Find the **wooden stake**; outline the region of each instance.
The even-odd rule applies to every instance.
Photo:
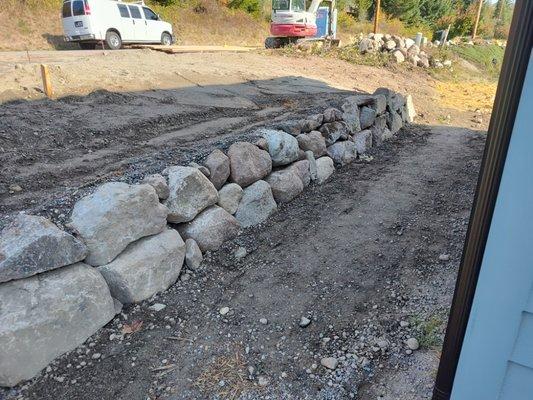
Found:
[[[474,29],[473,27],[472,39],[473,41],[476,37],[479,23],[482,7],[483,3],[483,0],[479,0],[477,14],[475,22]]]
[[[52,94],[53,96],[51,81],[48,66],[41,64],[41,72],[43,84],[43,88],[44,92],[48,98],[52,98]]]
[[[374,28],[373,30],[374,34],[378,33],[379,22],[380,14],[380,8],[381,0],[377,0],[376,3],[375,13],[374,22]]]

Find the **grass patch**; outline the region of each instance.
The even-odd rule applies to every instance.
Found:
[[[426,319],[419,316],[415,316],[411,317],[410,322],[411,326],[413,326],[417,332],[417,337],[420,347],[426,349],[439,349],[443,344],[442,334],[444,326],[444,321],[439,315],[434,315]]]
[[[505,51],[502,47],[495,45],[462,45],[458,46],[452,46],[451,51],[458,56],[474,64],[490,74],[493,77],[498,77],[501,69]]]

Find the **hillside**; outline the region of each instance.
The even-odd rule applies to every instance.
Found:
[[[236,45],[261,45],[268,34],[268,22],[257,19],[243,11],[230,9],[213,0],[201,0],[193,4],[180,6],[164,7],[153,6],[155,10],[161,14],[163,18],[173,24],[178,44],[210,44],[221,45],[230,43]],[[0,5],[0,50],[53,49],[63,49],[73,45],[63,42],[60,12],[62,0],[1,0]]]

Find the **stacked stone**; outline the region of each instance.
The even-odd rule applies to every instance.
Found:
[[[261,224],[277,211],[278,204],[291,202],[311,183],[320,185],[327,181],[337,166],[344,166],[393,135],[415,116],[412,99],[381,87],[372,95],[356,95],[346,98],[340,109],[331,108],[302,120],[286,122],[277,129],[264,129],[258,132],[260,138],[256,143],[234,142],[226,153],[217,149],[210,153],[201,165],[192,163],[188,166],[170,166],[160,174],[147,176],[140,184],[132,185],[120,182],[105,183],[75,204],[65,232],[43,217],[20,214],[0,235],[0,386],[13,386],[36,375],[56,357],[77,347],[120,312],[123,304],[140,302],[168,288],[176,282],[184,265],[194,270],[202,263],[202,252],[217,250],[223,243],[236,237],[243,229]]]
[[[367,37],[362,37],[359,42],[359,50],[362,54],[380,52],[385,52],[390,53],[393,61],[397,63],[402,63],[406,61],[415,66],[426,68],[432,66],[436,67],[451,66],[451,61],[447,60],[445,65],[439,61],[435,62],[423,49],[426,47],[432,47],[432,43],[424,37],[420,42],[420,44],[416,44],[414,39],[406,38],[396,35],[370,33]]]

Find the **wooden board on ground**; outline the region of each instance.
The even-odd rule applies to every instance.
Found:
[[[148,48],[153,50],[158,51],[164,52],[169,54],[192,53],[201,53],[208,52],[212,53],[223,52],[247,52],[259,49],[261,47],[249,46],[205,46],[191,45],[187,46],[183,45],[177,46],[149,45],[132,45],[131,48],[137,49]]]

